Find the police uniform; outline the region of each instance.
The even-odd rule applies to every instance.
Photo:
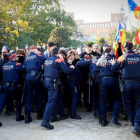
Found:
[[[130,50],[127,51],[127,52],[120,57],[119,57],[117,62],[112,66],[112,70],[115,71],[122,70],[122,77],[124,81],[124,95],[125,105],[127,113],[128,116],[133,126],[134,126],[132,132],[140,136],[140,57],[139,55],[134,53],[134,51]],[[133,44],[130,42],[129,41],[126,45],[126,47],[133,47]]]
[[[120,125],[119,121],[118,123],[118,118],[121,102],[121,95],[119,87],[118,74],[118,72],[113,72],[111,69],[112,64],[111,64],[110,60],[114,58],[115,59],[111,54],[107,54],[104,60],[101,61],[102,65],[100,68],[100,76],[102,79],[101,78],[100,91],[100,97],[99,112],[100,120],[99,118],[99,123],[101,123],[101,126],[105,126],[108,125],[107,116],[106,117],[107,109],[107,105],[109,94],[111,94],[112,98],[112,104],[113,102],[112,109],[112,114],[113,116],[111,122],[115,123],[116,125]],[[110,47],[106,49],[110,50],[112,48]],[[100,58],[96,64],[101,60]]]
[[[21,115],[22,110],[21,97],[22,96],[21,91],[22,87],[20,86],[22,86],[20,82],[21,82],[20,75],[24,74],[23,73],[23,69],[22,65],[21,65],[15,61],[13,60],[9,60],[8,62],[3,65],[1,70],[2,72],[2,90],[0,98],[0,113],[1,113],[3,108],[6,103],[7,100],[10,95],[11,97],[11,95],[15,97],[16,101],[16,121],[20,121],[24,119],[24,116]],[[16,57],[16,53],[14,52],[9,55],[9,59],[14,59],[12,58]]]
[[[97,57],[92,58],[90,61],[80,61],[78,64],[77,62],[77,66],[83,68],[87,68],[87,66],[90,70],[90,74],[91,80],[90,78],[91,84],[91,91],[93,98],[94,107],[95,111],[94,116],[98,116],[99,104],[99,74],[100,70],[99,67],[97,67],[96,63],[98,60],[99,59],[98,54],[93,54]]]
[[[80,72],[80,70],[76,65],[75,68],[73,72],[72,73],[68,75],[67,82],[69,88],[71,93],[72,100],[70,110],[71,108],[71,117],[69,118],[74,119],[81,119],[81,117],[76,114],[77,110],[77,104],[80,98],[79,90],[78,85],[79,84],[78,81],[79,83],[78,75]],[[69,68],[72,64],[68,62],[66,63]]]
[[[42,69],[42,65],[44,64],[44,57],[41,55],[37,55],[36,53],[32,52],[27,56],[25,58],[24,63],[26,76],[25,79],[25,114],[26,116],[25,123],[28,123],[33,120],[32,119],[30,116],[30,113],[34,110],[32,109],[33,97],[33,91],[35,90],[37,98],[37,109],[38,113],[37,115],[37,119],[39,119],[41,118],[43,114],[42,115],[43,107],[43,95],[42,88],[39,87],[42,87],[41,82],[41,77],[40,77]],[[37,48],[33,46],[28,49],[37,49]]]
[[[60,77],[60,71],[62,71],[67,74],[71,73],[72,71],[73,73],[73,69],[67,67],[67,65],[65,65],[63,60],[60,58],[54,55],[52,57],[45,60],[44,67],[44,75],[45,79],[44,81],[44,85],[46,89],[47,91],[48,89],[48,101],[46,105],[45,112],[43,118],[43,120],[41,124],[42,127],[45,127],[49,129],[53,129],[54,128],[53,126],[49,124],[50,117],[51,117],[55,108],[57,100],[58,89],[58,85]]]

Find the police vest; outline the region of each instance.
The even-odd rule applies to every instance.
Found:
[[[55,65],[55,60],[59,57],[54,56],[53,57],[46,59],[44,65],[44,77],[55,79],[58,79],[60,76],[60,68],[56,66]]]
[[[107,55],[105,61],[105,66],[100,68],[100,76],[103,77],[108,76],[117,77],[118,75],[118,73],[116,72],[111,71],[111,67],[112,65],[110,61],[110,60],[114,58],[114,57],[111,56],[113,55]]]
[[[27,56],[26,57],[24,61],[26,72],[30,72],[32,70],[40,71],[41,69],[42,62],[40,58],[39,58],[37,54],[33,53],[29,53],[31,54]]]
[[[140,57],[137,53],[136,55],[133,51],[128,51],[127,53],[123,55],[125,58],[125,64],[123,69],[122,70],[122,76],[124,79],[131,78],[135,78],[133,79],[140,77]]]
[[[3,80],[3,82],[10,82],[17,81],[18,83],[19,79],[19,74],[17,70],[16,69],[16,62],[12,61],[12,62],[5,63],[2,68],[3,76],[2,74]]]

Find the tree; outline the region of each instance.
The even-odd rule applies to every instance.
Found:
[[[64,27],[68,29],[75,29],[76,25],[72,18],[70,16],[66,16],[66,12],[60,8],[59,0],[23,0],[1,0],[0,3],[0,22],[1,26],[2,33],[0,38],[1,46],[6,44],[12,46],[21,45],[18,47],[23,47],[26,43],[25,43],[27,39],[27,44],[28,43],[35,43],[33,44],[40,43],[45,43],[47,42],[51,32],[55,27]]]
[[[52,31],[49,38],[48,42],[54,42],[54,44],[58,47],[65,47],[69,46],[69,45],[71,41],[70,37],[72,34],[71,30],[66,29],[68,28],[61,27],[57,27],[53,30]]]
[[[104,38],[100,38],[97,42],[97,43],[99,46],[103,46],[106,42]]]

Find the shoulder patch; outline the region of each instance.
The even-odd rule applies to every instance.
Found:
[[[61,58],[59,58],[54,61],[60,63],[63,62],[63,59]]]
[[[17,66],[21,65],[21,63],[16,63],[16,67]]]

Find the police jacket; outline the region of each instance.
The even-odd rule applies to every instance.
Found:
[[[42,55],[38,55],[32,52],[27,56],[25,57],[24,64],[26,73],[30,73],[32,71],[40,72],[42,70],[42,66],[44,63],[44,57]]]
[[[115,59],[115,57],[114,57],[110,54],[108,54],[105,58],[104,62],[105,61],[104,66],[101,66],[100,69],[100,77],[117,77],[119,73],[118,74],[118,70],[117,72],[111,70],[111,67],[112,65],[110,61],[111,59]]]
[[[72,73],[71,72],[68,76],[68,80],[71,79],[78,79],[78,75],[80,71],[75,65],[75,68]],[[66,64],[69,68],[72,64],[73,63],[69,63],[67,60]]]
[[[134,53],[135,52],[131,50],[129,51],[128,51],[120,57],[119,57],[117,62],[112,66],[112,71],[117,71],[122,70],[122,78],[125,80],[136,80],[140,81],[140,56],[138,54]]]
[[[97,60],[98,62],[99,57],[95,58],[94,58],[89,61],[79,61],[81,62],[77,63],[77,66],[83,68],[87,68],[85,69],[89,68],[91,76],[97,76],[99,74],[100,70],[100,69],[96,64]]]
[[[2,73],[2,78],[4,83],[7,82],[12,83],[14,81],[18,83],[19,81],[20,83],[20,74],[23,74],[23,69],[22,65],[21,65],[18,63],[14,61],[10,60],[8,62],[3,65],[1,69]]]
[[[63,60],[64,59],[62,59],[58,57],[53,55],[53,56],[45,60],[44,67],[44,77],[47,78],[56,79],[60,79],[60,72],[62,71],[66,74],[68,75],[69,74],[73,72],[73,69],[68,67]]]

